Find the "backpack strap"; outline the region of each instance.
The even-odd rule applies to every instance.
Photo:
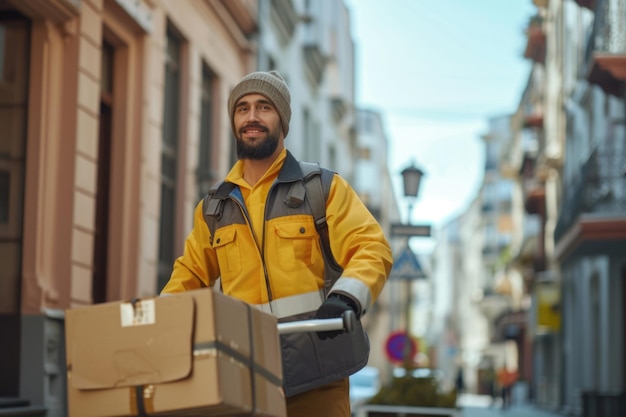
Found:
[[[220,181],[212,186],[203,200],[203,210],[204,218],[209,228],[211,235],[211,245],[217,222],[222,218],[224,207],[224,201],[237,185],[228,182]]]
[[[303,174],[303,180],[306,191],[305,198],[314,218],[316,229],[320,237],[320,242],[325,264],[324,275],[324,288],[326,295],[343,271],[343,270],[334,257],[331,250],[328,226],[326,216],[326,202],[329,194],[334,172],[327,169],[323,169],[316,163],[302,162],[301,160],[300,164]]]
[[[203,200],[203,215],[210,232],[210,244],[212,244],[214,235],[217,225],[217,223],[222,217],[224,209],[224,201],[235,188],[235,184],[230,183],[223,181],[219,181],[212,186]],[[220,287],[219,290],[223,292],[222,284],[220,279],[219,283]]]

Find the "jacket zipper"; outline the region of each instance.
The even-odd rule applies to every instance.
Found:
[[[262,265],[267,294],[268,294],[268,302],[271,310],[271,301],[273,301],[273,297],[271,288],[269,280],[269,276],[265,260],[264,245],[265,247],[265,216],[267,213],[267,206],[265,207],[265,211],[263,219],[263,224],[262,247],[258,246],[256,235],[252,226],[248,211],[242,201],[232,195],[228,195],[238,206],[242,212],[246,220],[248,227],[250,231],[253,236],[254,241],[261,258]],[[273,184],[268,192],[268,196],[273,188]]]
[[[272,312],[272,305],[273,297],[270,280],[265,261],[265,248],[266,226],[267,222],[266,219],[268,211],[267,202],[271,193],[274,189],[276,183],[277,185],[277,180],[275,180],[270,187],[266,196],[266,203],[264,207],[262,234],[261,246],[260,250],[264,273],[265,282],[268,295],[268,303]]]

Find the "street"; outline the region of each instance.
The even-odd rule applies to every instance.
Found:
[[[507,410],[502,410],[498,399],[492,406],[490,397],[470,394],[464,394],[459,399],[459,405],[462,410],[461,416],[464,417],[552,417],[563,417],[563,414],[540,409],[528,403],[514,402]]]

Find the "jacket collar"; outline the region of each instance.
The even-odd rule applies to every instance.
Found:
[[[277,178],[278,182],[292,182],[303,178],[303,173],[298,161],[288,150],[285,160]]]

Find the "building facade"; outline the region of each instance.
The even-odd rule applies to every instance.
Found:
[[[622,414],[626,412],[626,309],[623,302],[626,297],[626,257],[623,250],[626,239],[626,225],[624,168],[626,164],[626,105],[626,1],[620,0],[575,1],[578,10],[564,7],[556,17],[565,22],[570,12],[590,17],[588,26],[579,29],[585,36],[579,47],[579,60],[566,68],[575,73],[565,98],[567,113],[565,156],[562,173],[561,203],[554,232],[555,257],[558,261],[560,271],[563,320],[562,339],[563,376],[561,406],[576,413],[588,414],[593,408],[604,414],[610,409]],[[569,25],[560,30],[566,40],[576,30],[577,26]]]
[[[521,375],[528,384],[530,398],[540,406],[574,415],[603,415],[609,411],[622,413],[626,410],[624,348],[626,315],[623,301],[625,297],[624,223],[625,111],[626,50],[625,43],[626,2],[618,0],[577,1],[534,0],[538,13],[529,20],[524,56],[532,62],[528,83],[522,95],[518,109],[511,117],[513,140],[499,162],[503,172],[515,181],[514,204],[523,208],[521,212],[514,207],[512,252],[508,267],[520,272],[527,301],[521,305],[526,313],[517,324],[526,328],[525,336],[516,342],[530,353],[520,356]]]
[[[511,139],[497,156],[498,172],[513,182],[511,197],[511,241],[506,247],[503,276],[496,267],[485,270],[497,293],[506,295],[507,313],[498,315],[489,325],[495,340],[513,340],[517,346],[520,377],[528,388],[527,395],[540,406],[574,415],[604,415],[610,411],[624,414],[626,407],[626,363],[624,344],[626,333],[625,287],[624,230],[624,170],[626,166],[625,92],[626,72],[626,2],[619,0],[533,0],[538,12],[529,19],[524,55],[531,64],[528,81],[515,113],[510,116]],[[522,297],[517,300],[511,287],[498,285],[498,278],[518,274]],[[482,306],[497,306],[492,297],[485,297]],[[491,216],[484,212],[482,223],[487,225]],[[485,267],[491,263],[482,256]],[[487,239],[482,247],[489,248]]]
[[[255,66],[256,1],[81,0],[23,1],[1,0],[0,5],[0,131],[0,264],[0,309],[3,336],[0,345],[0,396],[26,399],[33,405],[46,405],[48,416],[65,416],[63,329],[63,310],[71,307],[157,294],[169,276],[174,258],[182,251],[183,240],[190,227],[193,209],[205,187],[226,172],[233,160],[230,127],[224,103],[232,86]]]

